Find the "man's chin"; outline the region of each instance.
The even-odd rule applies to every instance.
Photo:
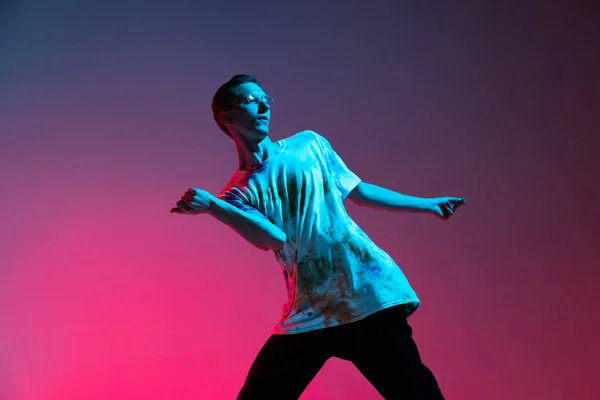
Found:
[[[255,131],[258,136],[262,138],[265,138],[269,136],[269,130],[267,129],[258,129]]]
[[[249,137],[247,138],[252,138],[261,140],[269,136],[269,129],[264,127],[260,127],[260,128],[257,127],[252,129],[247,130],[244,136]]]

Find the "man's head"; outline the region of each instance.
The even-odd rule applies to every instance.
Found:
[[[248,138],[264,139],[269,134],[270,110],[272,99],[262,89],[259,81],[252,75],[236,75],[218,89],[213,98],[212,105],[213,116],[220,129],[230,137],[241,135]]]

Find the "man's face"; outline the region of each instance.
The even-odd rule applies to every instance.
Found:
[[[270,112],[270,104],[267,96],[260,86],[253,83],[245,83],[240,85],[236,89],[236,94],[232,109],[225,112],[230,120],[224,122],[231,130],[235,130],[247,137],[252,138],[262,138],[267,137],[269,132]]]

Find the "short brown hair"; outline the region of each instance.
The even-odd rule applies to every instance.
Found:
[[[256,77],[252,75],[239,74],[234,76],[228,81],[219,87],[212,100],[212,106],[213,118],[221,130],[231,138],[231,134],[226,126],[219,119],[219,113],[222,111],[226,111],[232,108],[234,99],[236,95],[235,89],[242,84],[247,83],[254,83],[261,87],[260,81]]]

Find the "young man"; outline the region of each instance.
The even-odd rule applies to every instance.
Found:
[[[269,140],[269,127],[272,100],[253,76],[236,75],[216,92],[212,105],[214,118],[220,129],[233,139],[237,148],[240,167],[217,197],[201,189],[190,188],[170,212],[192,215],[207,213],[231,227],[254,246],[264,250],[272,250],[282,269],[288,295],[281,319],[253,363],[237,399],[297,399],[329,358],[336,357],[352,362],[385,399],[444,399],[435,378],[421,360],[406,318],[419,307],[420,301],[400,269],[388,254],[378,247],[347,214],[342,201],[347,197],[359,205],[384,210],[423,211],[447,219],[466,200],[454,197],[421,198],[404,195],[363,181],[349,169],[324,137],[313,131],[303,131],[277,142]]]

